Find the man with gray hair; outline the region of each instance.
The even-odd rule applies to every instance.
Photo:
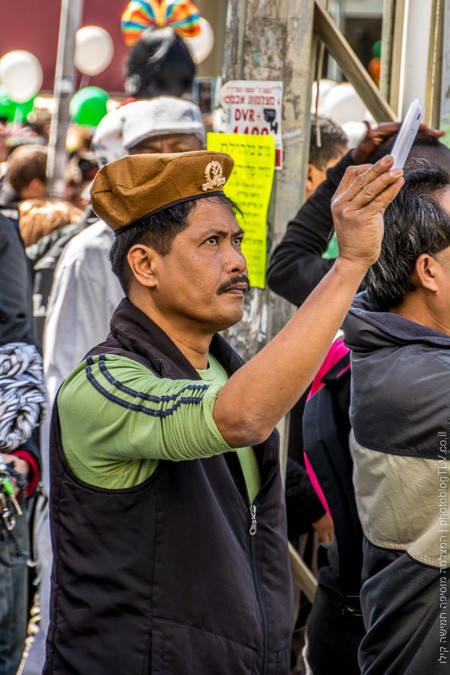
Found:
[[[379,260],[369,270],[365,279],[366,291],[357,297],[344,324],[345,340],[352,351],[352,382],[350,446],[354,462],[354,483],[358,511],[364,534],[361,604],[367,632],[360,645],[360,663],[363,675],[438,674],[449,660],[446,642],[448,627],[448,574],[450,562],[448,507],[449,457],[447,449],[450,403],[450,177],[444,170],[423,165],[405,175],[405,185],[385,213],[385,235]]]

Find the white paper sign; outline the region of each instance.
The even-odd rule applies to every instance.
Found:
[[[283,85],[282,81],[228,81],[221,87],[217,101],[221,109],[220,131],[227,133],[271,135],[275,136],[276,164],[277,169],[282,168],[282,105]]]

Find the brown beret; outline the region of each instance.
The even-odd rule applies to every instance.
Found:
[[[231,173],[234,163],[231,157],[224,153],[208,151],[193,151],[180,153],[142,154],[127,156],[107,164],[96,174],[91,190],[91,201],[94,212],[112,228],[116,234],[137,224],[146,217],[174,205],[223,192],[223,186]]]

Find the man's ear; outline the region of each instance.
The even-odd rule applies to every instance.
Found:
[[[142,244],[137,244],[131,247],[127,255],[128,263],[135,278],[140,285],[151,288],[155,287],[157,283],[155,272],[157,254],[154,249],[151,248]]]
[[[413,274],[413,279],[418,286],[430,291],[435,292],[439,290],[438,280],[441,267],[438,261],[434,257],[427,253],[423,253],[417,258]]]
[[[305,188],[305,199],[307,199],[311,196],[315,189],[315,168],[313,164],[309,163],[307,165],[306,179]]]
[[[305,191],[305,198],[307,199],[314,193],[321,183],[325,180],[326,176],[326,169],[320,169],[312,163],[308,163],[307,168],[306,180]]]

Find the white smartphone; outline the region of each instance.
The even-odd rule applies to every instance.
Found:
[[[391,149],[390,153],[394,158],[394,163],[393,168],[403,168],[410,151],[418,130],[419,126],[422,121],[424,113],[424,109],[418,99],[413,99]]]

